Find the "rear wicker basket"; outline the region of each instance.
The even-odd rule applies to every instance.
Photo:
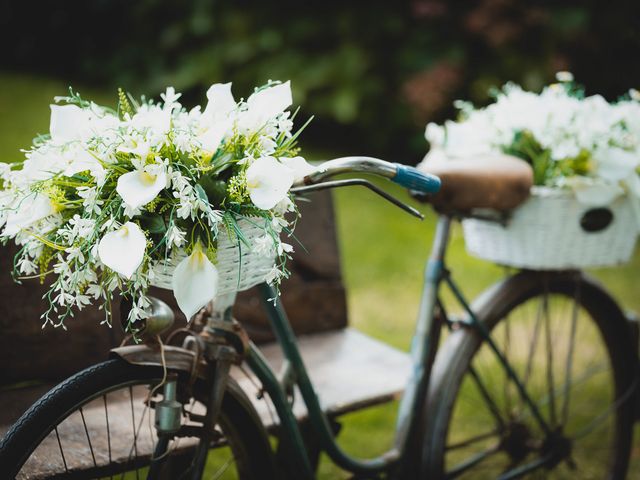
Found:
[[[533,187],[531,197],[522,205],[513,211],[511,219],[506,226],[485,220],[467,219],[462,222],[466,247],[470,254],[503,265],[540,270],[565,269],[608,266],[627,262],[632,255],[638,232],[638,224],[631,200],[627,197],[618,198],[611,205],[598,209],[579,203],[571,191],[544,187]],[[587,225],[594,216],[599,224],[595,227]],[[605,220],[611,218],[610,223]]]
[[[274,266],[275,255],[266,255],[262,252],[258,252],[238,239],[235,234],[230,236],[226,230],[221,228],[218,234],[218,243],[216,267],[218,271],[218,284],[217,297],[249,289],[253,286],[263,282]],[[154,269],[154,278],[151,283],[157,287],[171,290],[173,273],[177,265],[187,256],[182,250],[179,255],[169,260],[159,262]],[[244,237],[249,245],[253,246],[257,238],[263,236],[265,232],[262,226],[266,220],[261,218],[239,219],[238,225]]]

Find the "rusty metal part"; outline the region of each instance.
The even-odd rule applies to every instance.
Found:
[[[168,346],[163,346],[163,351],[159,348],[153,348],[148,345],[130,345],[112,349],[110,353],[111,357],[118,357],[131,364],[146,366],[157,366],[161,367],[166,366],[168,370],[178,371],[182,371],[192,375],[195,366],[195,374],[202,378],[206,378],[207,364],[203,359],[198,359],[195,352],[180,347]]]

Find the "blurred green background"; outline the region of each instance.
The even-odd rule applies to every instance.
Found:
[[[611,100],[640,85],[640,2],[485,0],[448,2],[444,0],[327,2],[259,1],[211,2],[199,0],[96,0],[60,2],[2,2],[0,10],[0,161],[15,161],[37,132],[48,132],[48,104],[55,95],[64,94],[68,84],[100,103],[115,104],[115,87],[120,86],[134,93],[155,96],[169,84],[185,93],[185,105],[201,104],[208,84],[233,80],[236,97],[247,96],[253,87],[272,79],[292,79],[295,103],[302,106],[302,117],[316,116],[301,140],[312,160],[353,153],[376,155],[396,161],[417,163],[427,150],[422,132],[427,121],[442,121],[453,116],[452,101],[461,97],[482,104],[489,101],[488,88],[512,80],[534,90],[553,80],[556,70],[571,70],[590,93],[601,93]],[[337,215],[351,324],[371,335],[404,350],[408,349],[422,278],[421,266],[433,234],[434,215],[424,207],[429,220],[421,223],[362,191],[349,190],[336,193]],[[391,438],[395,405],[391,405],[346,416],[342,442],[348,451],[368,455],[387,447]],[[449,262],[471,298],[504,274],[499,268],[465,255],[461,233],[455,229]],[[640,311],[637,283],[640,254],[638,250],[632,263],[623,268],[595,272],[626,308]],[[321,467],[321,479],[347,478],[325,460]],[[636,442],[633,468],[640,468],[640,448]]]
[[[234,81],[236,96],[247,96],[253,87],[271,79],[292,80],[296,104],[303,105],[303,114],[317,117],[304,136],[308,146],[331,146],[332,151],[376,154],[407,163],[417,163],[425,149],[423,131],[426,121],[440,121],[453,114],[452,101],[460,97],[481,104],[489,101],[488,88],[512,80],[534,89],[552,81],[557,70],[571,70],[590,93],[601,93],[612,99],[640,85],[640,2],[581,0],[551,1],[498,0],[322,1],[268,1],[244,0],[229,2],[201,0],[69,0],[62,2],[26,2],[3,1],[0,12],[1,69],[56,77],[65,84],[105,87],[119,86],[136,94],[156,95],[169,84],[186,93],[186,104],[200,104],[206,87],[212,83]]]

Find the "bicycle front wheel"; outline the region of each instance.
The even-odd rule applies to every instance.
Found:
[[[230,381],[214,431],[205,431],[204,421],[206,389],[199,382],[190,390],[185,378],[178,377],[178,400],[182,403],[181,434],[158,449],[159,438],[153,425],[154,406],[162,397],[162,388],[155,388],[163,379],[163,368],[131,365],[120,359],[114,359],[88,368],[69,378],[47,393],[26,412],[7,433],[0,443],[0,471],[9,478],[119,478],[136,479],[147,478],[150,463],[155,454],[158,469],[152,477],[166,479],[192,479],[201,460],[196,454],[198,443],[205,437],[211,448],[205,460],[205,470],[202,478],[255,480],[275,477],[273,458],[267,437],[249,401],[234,382]]]
[[[633,403],[637,364],[628,324],[614,301],[596,284],[578,272],[560,273],[541,273],[525,272],[510,278],[484,298],[477,310],[478,319],[490,335],[489,342],[471,325],[452,332],[435,362],[426,408],[423,467],[433,478],[485,478],[624,479],[627,471],[632,439],[634,415]],[[510,366],[518,380],[508,373],[505,363]],[[496,355],[490,343],[501,353]],[[529,400],[521,393],[525,390]]]

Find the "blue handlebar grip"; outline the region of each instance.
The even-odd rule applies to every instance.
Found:
[[[436,176],[420,172],[419,170],[413,167],[400,164],[396,164],[397,168],[396,175],[392,179],[392,181],[411,190],[429,194],[435,193],[439,191],[441,184],[440,179]]]

